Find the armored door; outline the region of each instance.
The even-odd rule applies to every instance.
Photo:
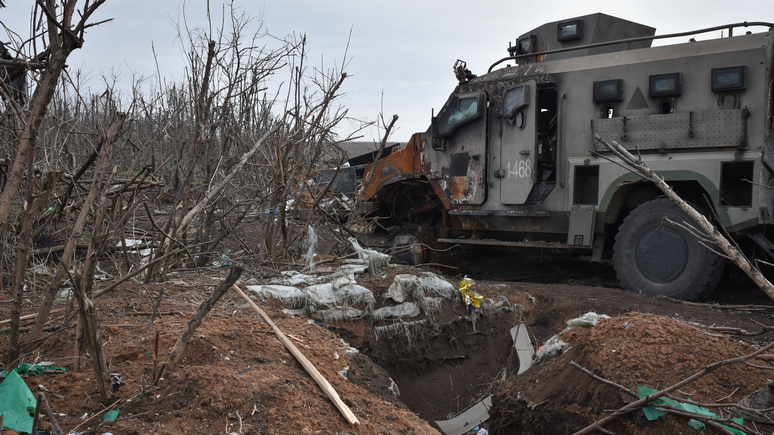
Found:
[[[524,204],[528,197],[535,182],[536,172],[536,109],[535,99],[536,91],[536,85],[533,80],[508,89],[503,96],[500,123],[501,134],[499,135],[500,145],[500,168],[495,173],[500,180],[500,199],[503,204]]]

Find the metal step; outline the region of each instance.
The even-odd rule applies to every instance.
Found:
[[[508,217],[548,217],[550,213],[543,211],[527,211],[505,210],[449,210],[448,215],[467,216],[493,216],[497,217],[501,216]]]
[[[570,249],[579,250],[588,250],[592,248],[572,246],[565,243],[557,242],[531,241],[519,241],[521,242],[499,240],[495,239],[486,239],[440,238],[436,241],[443,243],[465,245],[483,245],[490,246],[513,247],[536,248],[544,248],[570,250]]]
[[[751,234],[748,236],[765,252],[767,256],[770,260],[774,260],[774,246],[763,234],[759,233]]]

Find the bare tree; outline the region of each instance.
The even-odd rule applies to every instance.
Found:
[[[45,61],[45,65],[37,77],[37,85],[30,100],[28,112],[25,114],[22,132],[0,196],[0,242],[3,246],[1,252],[8,252],[5,246],[5,237],[11,211],[18,197],[18,188],[26,178],[26,183],[21,220],[22,231],[15,263],[14,277],[11,283],[11,292],[13,303],[11,314],[11,343],[7,357],[8,362],[16,361],[19,351],[19,320],[25,272],[28,264],[28,257],[32,242],[31,224],[32,220],[35,145],[39,127],[44,117],[70,53],[82,46],[84,41],[83,36],[92,15],[105,1],[101,0],[88,3],[76,14],[77,1],[62,1],[60,5],[56,0],[48,0],[36,3],[35,13],[41,15],[45,23],[45,34],[46,48],[32,59],[37,62]],[[74,22],[74,16],[80,19]]]

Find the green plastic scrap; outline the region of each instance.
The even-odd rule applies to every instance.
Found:
[[[684,403],[665,397],[661,397],[649,403],[656,405],[661,405],[683,410],[691,413],[709,417],[718,418],[716,414],[703,407],[690,403]],[[668,413],[660,410],[653,406],[642,407],[645,417],[650,421],[654,420]],[[659,391],[657,390],[641,386],[637,386],[638,397],[642,399]],[[688,425],[694,429],[701,430],[705,428],[704,423],[694,419],[690,419]],[[744,435],[744,432],[722,425],[726,429],[732,433],[739,435]],[[744,423],[742,418],[733,418],[732,420],[740,424]]]
[[[36,374],[40,374],[46,372],[66,372],[66,369],[63,367],[56,367],[51,365],[43,364],[36,364],[20,363],[16,370],[20,374],[25,374],[29,373]]]
[[[116,409],[117,410],[111,410],[106,413],[103,418],[102,423],[100,423],[100,427],[103,422],[114,422],[119,415],[120,414],[120,410]]]
[[[33,415],[37,402],[35,397],[24,381],[14,369],[9,372],[5,379],[0,385],[0,412],[4,417],[3,426],[19,433],[31,433],[33,424]]]

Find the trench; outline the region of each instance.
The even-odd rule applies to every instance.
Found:
[[[501,281],[581,285],[593,287],[619,288],[611,262],[592,263],[585,257],[535,255],[518,253],[511,255],[468,255],[460,274],[486,279],[486,294],[491,300],[503,302],[498,306],[491,306],[474,319],[461,301],[446,301],[440,310],[419,321],[406,320],[390,325],[373,325],[374,333],[356,336],[344,329],[337,332],[346,339],[355,341],[359,350],[387,372],[398,388],[400,401],[423,419],[431,422],[450,419],[491,394],[497,383],[518,370],[519,363],[513,345],[510,329],[520,323],[526,324],[536,347],[553,334],[564,328],[566,319],[582,313],[557,313],[549,300],[535,304],[526,303],[525,295],[505,290]],[[720,303],[756,302],[760,297],[756,292],[739,292],[746,279],[728,271],[713,298]]]
[[[389,379],[394,382],[398,394],[395,398],[421,418],[431,423],[452,418],[491,394],[496,383],[508,373],[518,371],[518,360],[515,354],[510,329],[522,322],[528,322],[524,301],[528,298],[524,294],[503,295],[504,291],[495,284],[495,289],[486,287],[486,299],[479,309],[468,308],[459,297],[444,299],[439,306],[416,317],[369,322],[341,322],[329,325],[340,337],[356,348],[374,364],[385,371],[388,381],[381,380],[378,373],[368,373],[361,386],[381,395],[389,388]]]

